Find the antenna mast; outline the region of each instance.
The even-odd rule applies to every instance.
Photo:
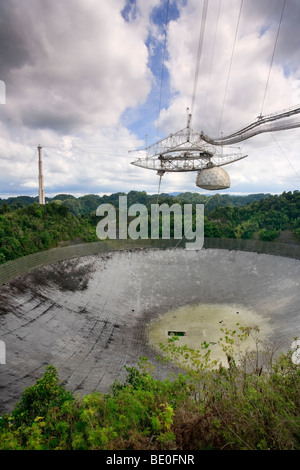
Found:
[[[42,160],[42,147],[40,144],[38,147],[38,152],[39,158],[38,162],[39,176],[39,204],[40,204],[44,205],[45,203],[44,186],[43,181]]]

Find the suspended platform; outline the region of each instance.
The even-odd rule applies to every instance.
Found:
[[[247,157],[239,152],[229,153],[224,153],[222,148],[213,145],[204,141],[201,134],[190,128],[191,115],[189,113],[187,127],[141,150],[136,150],[143,155],[137,158],[131,164],[145,169],[156,170],[158,175],[161,177],[167,172],[181,172],[198,171],[196,183],[197,186],[210,190],[223,189],[230,187],[230,179],[227,172],[219,167],[229,164]]]
[[[238,161],[248,156],[236,151],[232,153],[224,153],[224,147],[240,142],[262,133],[267,132],[280,131],[300,127],[300,105],[275,113],[264,116],[260,115],[256,120],[239,130],[233,133],[217,138],[212,138],[203,133],[197,132],[190,128],[191,114],[188,113],[187,127],[141,150],[136,151],[143,155],[139,157],[131,164],[139,167],[157,171],[160,178],[166,172],[179,172],[198,171],[196,185],[202,188],[210,190],[225,189],[230,188],[230,179],[228,173],[220,167]]]

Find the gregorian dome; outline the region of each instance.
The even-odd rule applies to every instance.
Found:
[[[196,182],[196,186],[208,190],[217,190],[226,189],[230,187],[230,179],[229,175],[223,168],[219,167],[213,167],[205,169],[199,171],[197,177]]]

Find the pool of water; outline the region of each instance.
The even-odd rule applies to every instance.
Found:
[[[268,318],[262,316],[258,313],[249,309],[242,305],[230,304],[197,304],[195,305],[188,305],[175,309],[170,310],[162,314],[149,323],[147,332],[149,344],[162,354],[162,349],[160,345],[166,346],[171,337],[177,336],[176,345],[181,346],[186,345],[190,348],[200,350],[204,342],[208,343],[211,354],[211,359],[220,362],[224,365],[228,364],[227,357],[220,343],[225,344],[225,334],[230,338],[235,338],[234,345],[234,350],[237,356],[242,355],[247,351],[254,350],[257,344],[265,344],[273,331]],[[244,332],[240,329],[244,327],[257,327],[252,329],[247,339],[242,341],[239,337]]]

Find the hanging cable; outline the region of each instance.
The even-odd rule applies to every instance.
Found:
[[[35,148],[32,155],[25,166],[21,175],[16,181],[13,185],[14,190],[15,189],[19,189],[20,185],[21,187],[21,183],[24,179],[24,176],[26,171],[33,161],[37,153],[37,149]]]
[[[167,32],[168,23],[169,9],[169,0],[167,2],[166,14],[165,29],[164,45],[163,50],[163,58],[162,62],[161,79],[160,88],[159,107],[158,111],[157,130],[157,136],[158,138],[159,130],[159,123],[161,107],[162,95],[163,79],[164,75],[164,71],[165,57],[166,52]]]
[[[194,111],[195,102],[197,91],[198,80],[199,74],[200,64],[202,52],[203,41],[205,29],[208,4],[209,0],[204,0],[203,5],[202,13],[202,17],[199,35],[196,64],[194,79],[193,91],[192,96],[191,112],[191,116],[193,117]]]
[[[203,125],[204,125],[206,114],[206,109],[208,93],[210,88],[212,68],[215,50],[215,46],[217,33],[219,21],[220,14],[221,0],[219,0],[218,12],[217,13],[217,18],[214,35],[213,43],[212,54],[211,58],[209,74],[208,83],[203,109]]]
[[[271,136],[274,141],[283,155],[286,159],[293,170],[295,174],[299,180],[300,182],[300,175],[294,167],[284,151],[283,150],[276,138],[270,133]]]
[[[159,104],[158,114],[157,127],[157,138],[159,134],[159,123],[161,107],[162,95],[163,79],[164,75],[165,57],[166,52],[167,34],[168,23],[169,11],[169,0],[167,2],[166,12],[165,31],[164,43],[163,52],[162,68],[161,73],[160,93]],[[163,174],[162,172],[160,175],[159,173],[159,181],[157,199],[157,204],[159,203],[158,202],[160,191],[161,182]]]
[[[262,104],[261,111],[260,115],[262,116],[264,105],[270,77],[271,71],[273,64],[274,57],[280,30],[281,25],[284,11],[286,2],[286,0],[284,0],[282,10],[280,19],[279,23],[276,37],[273,50],[271,61],[268,74],[266,85],[263,98]]]
[[[160,192],[161,182],[163,174],[159,174],[159,181],[158,188],[157,199],[156,204],[158,204],[159,196],[160,196]]]
[[[241,15],[242,8],[243,4],[243,0],[241,0],[240,7],[237,24],[235,34],[232,51],[230,63],[227,78],[222,108],[220,118],[218,132],[218,136],[219,134],[222,120],[223,116],[224,108],[227,92],[229,80],[230,75],[232,66],[233,58],[236,44],[237,34],[238,32]]]

